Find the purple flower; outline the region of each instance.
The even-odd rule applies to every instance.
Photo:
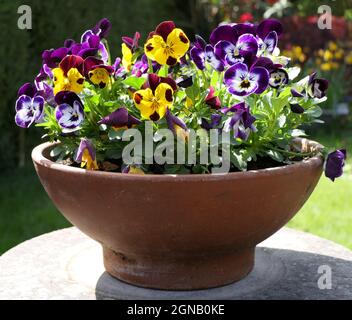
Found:
[[[301,114],[304,113],[305,110],[302,106],[298,104],[290,104],[291,113],[292,112],[297,114]]]
[[[68,91],[60,91],[55,97],[56,102],[58,106],[57,106],[55,111],[57,120],[59,125],[67,132],[72,131],[78,129],[84,120],[84,109],[82,103],[80,99],[74,92]]]
[[[258,67],[254,65],[249,69],[247,65],[243,63],[238,62],[227,70],[225,73],[224,78],[225,83],[228,88],[229,92],[235,95],[240,96],[247,96],[253,93],[259,94],[265,91],[268,86],[269,82],[269,74],[268,70],[263,67]]]
[[[133,38],[129,37],[126,36],[122,37],[122,41],[130,48],[132,52],[136,52],[134,51],[139,48],[139,41],[141,36],[139,32],[136,32]]]
[[[101,41],[101,38],[97,35],[91,30],[88,30],[82,35],[81,40],[81,44],[77,44],[73,45],[72,50],[71,48],[72,54],[80,56],[85,59],[85,58],[98,55],[99,53],[99,58],[100,58],[106,63],[108,62],[109,56],[108,52],[105,46]]]
[[[263,21],[258,25],[256,32],[259,40],[259,47],[260,51],[264,54],[272,54],[277,47],[278,41],[278,37],[282,34],[283,30],[282,24],[278,20],[272,19],[268,19]]]
[[[38,91],[34,85],[30,83],[25,83],[18,91],[17,97],[18,96],[19,97],[23,95],[30,96],[28,97],[32,98],[37,95]]]
[[[278,88],[287,84],[289,80],[289,77],[287,72],[283,69],[281,68],[277,68],[279,69],[273,69],[270,73],[269,83],[270,87],[278,89],[276,88]]]
[[[251,34],[243,34],[238,37],[235,42],[232,42],[225,40],[218,42],[215,46],[215,54],[221,58],[219,59],[225,60],[230,66],[238,62],[242,62],[249,58],[249,57],[256,56],[258,49],[258,43],[256,38]]]
[[[109,32],[111,29],[111,22],[106,18],[101,19],[98,23],[92,30],[93,31],[95,35],[97,35],[102,39],[107,37]]]
[[[341,149],[333,152],[329,154],[326,161],[325,170],[325,175],[333,181],[337,178],[343,175],[343,168],[345,164],[345,161],[347,157],[347,153],[345,149]]]
[[[131,128],[141,123],[141,121],[134,117],[130,115],[129,114],[127,109],[123,107],[118,109],[97,123],[100,125],[103,124],[110,126],[112,126],[115,130],[126,129]]]
[[[183,120],[175,116],[171,113],[169,109],[167,109],[166,114],[166,121],[169,129],[173,132],[175,136],[178,136],[186,140],[188,136],[188,129],[186,125]]]
[[[91,141],[85,138],[82,138],[78,149],[77,152],[75,159],[76,162],[81,163],[81,168],[86,167],[87,170],[96,170],[99,168],[97,163],[96,156],[96,151]]]
[[[210,123],[204,118],[201,119],[201,127],[206,130],[214,129],[215,128],[219,126],[221,122],[222,118],[222,116],[218,114],[212,114],[211,117]]]
[[[44,102],[45,104],[44,98],[38,95],[33,97],[26,95],[21,95],[16,102],[16,112],[15,121],[18,126],[22,128],[28,128],[35,122],[37,123],[41,122],[42,118],[44,114]]]
[[[227,41],[233,44],[237,43],[238,40],[240,36],[246,34],[250,34],[255,35],[255,31],[256,29],[254,25],[252,24],[245,23],[241,23],[239,24],[233,25],[229,24],[221,25],[214,29],[210,36],[210,43],[214,46],[219,43],[217,42],[223,41]]]
[[[220,57],[215,53],[214,48],[213,46],[209,44],[207,45],[204,39],[199,36],[197,36],[195,46],[191,49],[190,54],[191,58],[198,68],[198,69],[203,70],[206,68],[206,64],[210,65],[212,68],[218,71],[222,72],[224,69],[224,65]]]
[[[312,97],[321,98],[325,97],[329,86],[329,82],[327,81],[329,80],[316,78],[316,72],[314,72],[314,73],[310,75],[308,83],[308,94]]]
[[[235,114],[225,122],[223,131],[230,132],[232,129],[235,138],[239,138],[243,140],[247,140],[251,131],[256,132],[257,128],[253,125],[256,120],[257,119],[250,114],[249,106],[246,106],[244,102],[242,102],[226,110],[225,113],[233,112]]]
[[[47,50],[44,51],[42,55],[43,63],[45,65],[52,69],[57,67],[60,63],[69,53],[69,49],[65,47],[62,47],[62,48]]]

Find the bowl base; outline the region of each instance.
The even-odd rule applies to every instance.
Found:
[[[103,245],[104,266],[107,272],[112,276],[122,281],[136,286],[154,289],[181,291],[179,290],[194,290],[205,289],[223,286],[241,280],[250,273],[254,266],[255,248],[249,248],[239,251],[234,251],[209,255],[180,257],[162,257],[158,260],[146,257],[130,257],[121,253],[116,252]]]

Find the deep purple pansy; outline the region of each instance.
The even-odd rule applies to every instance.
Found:
[[[69,53],[69,49],[65,47],[62,47],[62,48],[47,50],[44,51],[42,55],[43,63],[45,65],[52,69],[57,67],[60,63]]]
[[[250,111],[249,106],[246,106],[244,102],[233,106],[226,111],[226,113],[232,112],[235,114],[225,122],[223,131],[230,132],[232,129],[235,138],[239,138],[243,140],[247,140],[251,131],[255,132],[257,130],[253,123],[257,120],[255,117],[251,115]]]
[[[211,117],[210,122],[204,118],[201,119],[201,127],[206,130],[209,130],[217,128],[220,124],[222,119],[222,116],[218,114],[212,114]]]
[[[301,114],[304,113],[305,110],[302,106],[298,104],[290,104],[291,113],[292,112],[297,114]]]
[[[110,31],[112,26],[110,21],[106,18],[104,18],[98,22],[97,25],[91,30],[93,31],[95,35],[97,35],[102,39],[107,37],[109,32]]]
[[[184,121],[181,119],[173,115],[169,109],[167,108],[166,114],[165,118],[169,129],[173,132],[175,136],[180,136],[184,138],[188,137],[187,136],[188,129]]]
[[[256,31],[259,41],[259,48],[262,54],[272,54],[277,47],[278,41],[279,36],[281,35],[283,31],[283,27],[280,21],[279,21],[275,19],[266,19],[259,24]]]
[[[70,131],[78,129],[84,120],[84,110],[83,105],[80,99],[74,92],[68,91],[60,91],[55,97],[57,105],[55,113],[58,123],[65,131]]]
[[[320,98],[318,99],[325,97],[329,86],[329,81],[325,79],[321,79],[316,77],[316,71],[309,76],[308,87],[308,94],[313,97]]]
[[[112,127],[117,130],[120,129],[127,128],[125,129],[131,128],[141,123],[141,121],[134,117],[129,114],[127,109],[123,107],[122,107],[113,112],[98,122],[99,125],[104,124]]]
[[[333,181],[337,178],[343,175],[343,168],[345,164],[345,161],[347,157],[347,152],[345,149],[341,149],[333,152],[328,155],[325,166],[325,175]]]
[[[259,67],[255,66],[249,69],[247,65],[239,62],[234,65],[228,69],[225,73],[224,77],[224,81],[227,87],[229,92],[235,95],[240,96],[247,96],[253,93],[259,94],[265,91],[268,86],[269,82],[269,74],[268,70],[263,67]]]
[[[38,95],[33,97],[26,95],[21,95],[16,102],[16,112],[15,121],[18,126],[22,128],[29,128],[34,122],[38,123],[42,120],[44,113],[44,102],[45,104],[44,98]]]

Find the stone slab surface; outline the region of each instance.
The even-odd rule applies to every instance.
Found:
[[[102,251],[100,245],[83,234],[75,228],[70,228],[43,235],[23,243],[9,251],[0,257],[0,299],[53,299],[57,300],[66,299],[74,300],[79,299],[114,299],[125,300],[134,299],[138,300],[151,299],[161,300],[166,299],[224,299],[228,300],[237,299],[352,299],[352,252],[345,248],[334,243],[306,233],[284,228],[258,246],[256,253],[256,266],[248,277],[236,283],[222,287],[206,290],[173,292],[140,288],[118,281],[105,273],[102,261]],[[329,266],[331,270],[332,288],[323,290],[318,288],[318,279],[323,275],[318,273],[318,268],[323,265]]]

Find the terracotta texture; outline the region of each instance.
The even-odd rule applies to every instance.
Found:
[[[323,166],[323,159],[320,155],[292,165],[242,173],[230,173],[226,175],[130,175],[104,172],[88,171],[54,163],[48,157],[52,145],[47,143],[36,147],[33,151],[32,156],[36,170],[47,193],[63,215],[83,232],[103,245],[105,268],[111,275],[129,283],[144,287],[175,290],[184,290],[208,288],[228,284],[241,279],[252,270],[254,263],[254,250],[256,245],[274,233],[288,222],[304,204],[312,192],[320,178]]]

